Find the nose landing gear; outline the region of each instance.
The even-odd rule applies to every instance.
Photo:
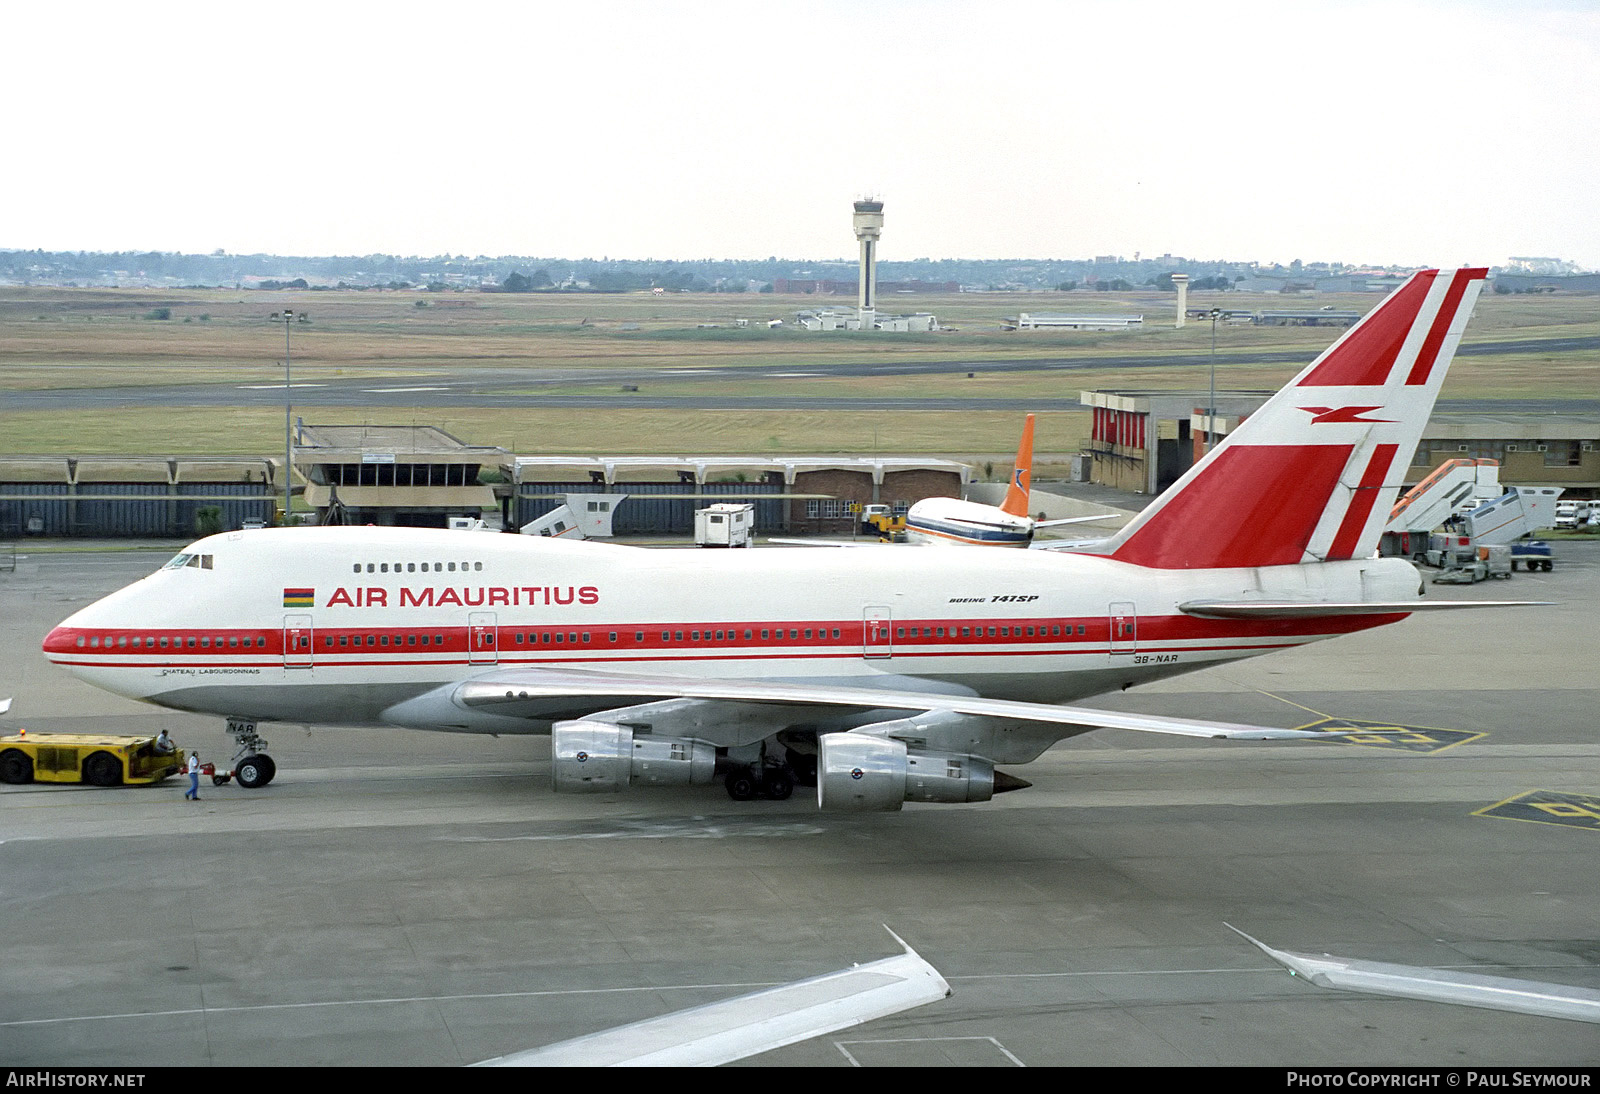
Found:
[[[269,743],[258,735],[255,722],[236,719],[228,719],[226,730],[239,747],[233,758],[233,777],[237,778],[240,786],[249,789],[264,787],[270,783],[276,774],[276,763],[263,751]]]

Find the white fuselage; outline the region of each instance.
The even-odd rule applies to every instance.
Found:
[[[928,498],[914,504],[908,511],[906,521],[906,539],[910,543],[1012,547],[1028,547],[1035,533],[1035,520],[1031,517],[1014,515],[994,506],[952,498]]]
[[[1154,570],[1087,555],[1031,551],[979,552],[873,547],[855,549],[653,550],[505,535],[379,528],[233,532],[201,540],[185,550],[205,564],[168,567],[75,613],[50,634],[43,648],[52,661],[108,691],[182,710],[296,723],[385,724],[385,710],[433,689],[503,667],[535,666],[708,677],[952,688],[988,697],[1059,702],[1391,622],[1397,615],[1287,620],[1214,620],[1185,615],[1177,605],[1193,600],[1242,597],[1393,601],[1414,596],[1418,579],[1409,564],[1394,559],[1220,570]]]

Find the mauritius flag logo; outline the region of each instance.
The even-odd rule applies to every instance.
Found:
[[[314,607],[315,595],[314,588],[284,588],[283,593],[283,607],[288,608],[307,608]]]

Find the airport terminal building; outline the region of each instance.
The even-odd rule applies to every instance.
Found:
[[[1207,417],[1208,391],[1158,392],[1133,390],[1081,391],[1080,400],[1093,414],[1090,443],[1087,451],[1088,481],[1153,496],[1166,489],[1206,452],[1208,429],[1220,440],[1262,405],[1272,393],[1256,391],[1216,391],[1214,419]],[[1454,458],[1490,458],[1500,462],[1500,482],[1511,485],[1562,487],[1573,498],[1600,497],[1600,419],[1547,414],[1455,414],[1436,412],[1426,427],[1405,478],[1407,485],[1417,483],[1442,463]]]
[[[970,464],[930,457],[518,456],[503,447],[469,445],[432,426],[315,425],[298,422],[292,447],[295,485],[315,523],[446,528],[453,518],[498,517],[502,528],[520,528],[581,494],[583,503],[614,505],[613,531],[621,535],[685,535],[693,532],[695,510],[719,502],[752,502],[761,533],[850,534],[863,504],[887,504],[899,514],[926,497],[960,497],[973,476]],[[0,540],[44,536],[183,538],[276,521],[282,502],[281,457],[0,457]]]

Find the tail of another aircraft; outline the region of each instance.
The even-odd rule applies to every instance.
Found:
[[[1373,553],[1488,270],[1464,267],[1455,271],[1421,270],[1360,321],[1115,536],[1100,553],[1137,565],[1164,568],[1252,567],[1367,557]]]
[[[1034,414],[1027,414],[1014,465],[1013,475],[1006,497],[1000,507],[1002,511],[1015,516],[1029,516],[1029,509],[1034,423]]]

